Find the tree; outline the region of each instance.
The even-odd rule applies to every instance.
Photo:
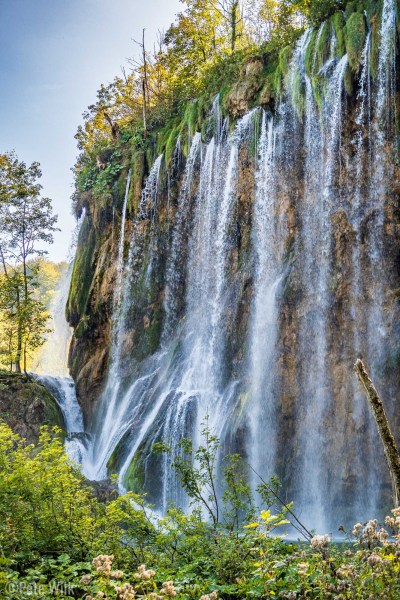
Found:
[[[0,155],[0,262],[3,271],[2,284],[2,296],[3,302],[0,306],[4,318],[15,327],[15,333],[10,344],[16,371],[21,373],[21,363],[23,359],[25,372],[26,370],[26,357],[30,350],[38,346],[44,333],[46,320],[43,304],[35,297],[38,269],[30,268],[29,261],[33,258],[43,256],[48,253],[42,246],[53,242],[53,234],[56,230],[57,217],[53,213],[50,199],[41,196],[42,187],[38,181],[42,175],[39,164],[35,162],[28,166],[23,162],[19,161],[14,152]]]
[[[212,4],[214,8],[222,17],[227,28],[231,51],[234,52],[236,48],[237,39],[243,34],[243,27],[244,23],[241,6],[239,0],[213,0]]]
[[[21,275],[17,272],[13,272],[7,278],[4,274],[0,278],[0,354],[2,358],[0,362],[9,366],[11,371],[15,362],[17,351],[17,343],[19,326],[18,317],[18,308],[21,283]]]
[[[280,8],[281,4],[280,0],[247,0],[245,7],[244,14],[246,30],[257,45],[270,40],[279,22]]]
[[[225,39],[222,33],[223,17],[220,11],[216,11],[212,0],[188,0],[184,3],[188,6],[183,13],[179,13],[176,20],[167,31],[164,38],[166,52],[161,58],[172,78],[172,85],[185,83],[187,87],[193,86],[199,74],[203,72],[207,66],[213,63],[218,55],[226,49]]]

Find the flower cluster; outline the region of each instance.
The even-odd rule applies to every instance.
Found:
[[[138,581],[143,580],[150,580],[155,575],[155,571],[151,569],[147,570],[145,565],[140,565],[138,568],[138,572],[134,573],[133,577]]]
[[[122,587],[117,586],[115,587],[115,591],[116,591],[120,600],[134,600],[136,593],[136,592],[132,585],[128,583],[125,583]]]
[[[217,592],[214,591],[209,594],[203,595],[201,596],[200,600],[217,600],[218,596]]]
[[[112,564],[114,559],[114,555],[100,555],[93,559],[92,564],[98,573],[102,573],[107,575],[111,575]]]
[[[290,592],[280,592],[279,597],[282,600],[296,600],[297,598],[297,593],[293,591],[288,591]]]
[[[309,564],[305,562],[306,563],[299,563],[297,566],[299,575],[302,576],[302,577],[307,575],[307,572],[309,568]]]
[[[339,567],[336,572],[338,579],[347,579],[354,578],[356,574],[354,567],[350,565],[344,564]]]
[[[383,561],[382,557],[379,555],[375,553],[373,553],[369,555],[366,560],[367,560],[368,565],[373,566],[375,566],[382,563]]]
[[[372,519],[363,525],[361,523],[357,523],[353,528],[352,533],[358,539],[360,543],[367,545],[370,549],[374,545],[378,545],[380,544],[385,547],[389,545],[389,533],[384,527],[378,528],[378,522],[376,519]],[[393,539],[398,546],[400,545],[400,508],[396,508],[391,511],[392,515],[385,516],[385,525],[393,531]]]
[[[328,535],[315,535],[311,540],[311,547],[315,549],[325,548],[329,545],[330,539]]]
[[[163,583],[163,586],[159,594],[169,597],[173,597],[177,594],[174,588],[173,581],[168,581]]]

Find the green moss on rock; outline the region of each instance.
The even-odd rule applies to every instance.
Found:
[[[345,55],[346,51],[345,29],[346,23],[343,13],[341,11],[337,11],[331,18],[331,22],[335,33],[337,44],[336,52],[339,59]]]
[[[313,72],[318,72],[323,66],[330,56],[331,51],[332,29],[332,24],[328,21],[321,26],[322,28],[318,34],[315,47],[315,71]]]
[[[128,200],[128,209],[130,213],[136,214],[138,209],[142,192],[144,174],[145,170],[145,155],[143,149],[135,149],[132,154],[131,166],[132,170],[132,180],[131,189]]]
[[[65,429],[64,419],[60,407],[47,388],[39,382],[22,375],[0,372],[0,419],[4,420],[13,430],[30,443],[36,444],[39,438],[40,428],[45,425],[52,427],[59,427],[61,431]]]
[[[357,12],[353,12],[346,23],[345,32],[346,49],[351,69],[355,72],[358,72],[361,62],[362,54],[365,43],[367,33],[365,19],[364,15]]]
[[[124,481],[124,485],[127,490],[136,493],[143,493],[145,481],[145,475],[143,465],[139,453],[137,453],[133,459],[126,473]]]
[[[379,58],[380,42],[380,23],[377,15],[374,15],[371,19],[371,39],[370,62],[370,74],[373,79],[375,79],[377,75],[378,71]]]
[[[310,78],[313,76],[314,68],[315,57],[316,43],[318,31],[314,30],[311,35],[311,37],[306,50],[305,59],[305,69],[306,73]]]
[[[94,274],[96,254],[96,232],[90,221],[89,216],[85,216],[79,235],[78,243],[74,265],[67,307],[67,317],[71,325],[76,327],[81,319],[85,315],[90,295],[91,287]]]

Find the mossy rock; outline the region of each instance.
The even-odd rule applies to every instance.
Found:
[[[313,76],[314,72],[315,53],[316,47],[316,42],[318,31],[314,30],[311,35],[311,37],[306,50],[305,57],[305,69],[306,73],[310,78]]]
[[[178,139],[180,135],[180,131],[178,128],[174,128],[171,132],[167,141],[164,152],[166,164],[168,166],[171,162],[174,155],[175,150]]]
[[[326,21],[321,27],[316,40],[315,45],[315,72],[319,72],[319,71],[330,57],[331,52],[332,30],[332,26],[330,22]]]
[[[299,118],[301,120],[304,112],[306,97],[305,86],[302,74],[298,72],[294,77],[292,87],[292,100],[293,106]]]
[[[373,79],[377,77],[379,61],[380,43],[381,36],[380,35],[380,21],[377,15],[374,15],[371,19],[371,40],[370,63],[370,74]]]
[[[346,92],[348,96],[352,96],[354,91],[354,74],[349,64],[347,66],[344,77],[344,84]]]
[[[291,58],[293,53],[293,48],[290,46],[286,46],[279,53],[277,66],[274,73],[270,75],[270,80],[272,84],[273,88],[274,95],[277,97],[282,97],[284,90],[284,82],[289,70]]]
[[[95,268],[96,252],[96,233],[88,215],[86,215],[83,222],[79,235],[71,282],[67,306],[67,319],[73,327],[77,326],[83,316],[85,315],[90,295]]]
[[[364,15],[358,12],[352,13],[347,22],[345,28],[345,34],[346,50],[350,66],[353,72],[357,72],[360,67],[362,56],[367,34],[367,30]]]
[[[11,428],[29,443],[35,444],[39,441],[40,428],[45,425],[58,428],[64,431],[65,427],[64,419],[60,408],[55,399],[46,387],[39,382],[18,374],[0,373],[0,419],[4,420]],[[62,440],[66,437],[63,431]]]
[[[142,494],[144,489],[145,479],[145,474],[142,461],[139,452],[134,457],[126,473],[123,484],[127,490],[136,493]]]
[[[129,213],[133,214],[137,213],[141,197],[143,185],[143,180],[145,172],[145,155],[143,149],[137,149],[132,154],[131,166],[132,170],[132,183],[130,193],[128,199],[128,209]]]
[[[337,42],[337,48],[336,50],[337,56],[340,60],[345,54],[346,50],[345,29],[346,23],[343,13],[341,11],[337,11],[331,18],[331,23],[335,33]]]

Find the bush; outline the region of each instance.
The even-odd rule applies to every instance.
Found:
[[[220,450],[219,440],[205,426],[203,442],[196,450],[188,439],[182,442],[182,453],[176,461],[176,468],[192,501],[192,513],[186,514],[172,505],[165,517],[157,517],[138,495],[128,494],[106,504],[98,501],[78,470],[69,461],[59,440],[44,427],[39,447],[28,446],[5,425],[0,423],[0,597],[15,600],[27,597],[71,599],[75,598],[132,600],[136,598],[163,600],[174,597],[178,600],[205,600],[273,597],[290,600],[305,598],[336,599],[398,598],[400,593],[400,509],[394,509],[381,528],[375,519],[356,526],[338,546],[325,535],[310,535],[296,519],[291,506],[282,506],[277,495],[277,482],[262,483],[258,491],[263,499],[264,509],[256,509],[245,481],[245,465],[237,455],[227,457],[224,477],[225,492],[218,511],[215,493],[215,459]],[[293,545],[282,541],[291,520],[303,533],[303,540]],[[209,520],[202,514],[208,507]],[[274,502],[275,508],[264,508]]]

